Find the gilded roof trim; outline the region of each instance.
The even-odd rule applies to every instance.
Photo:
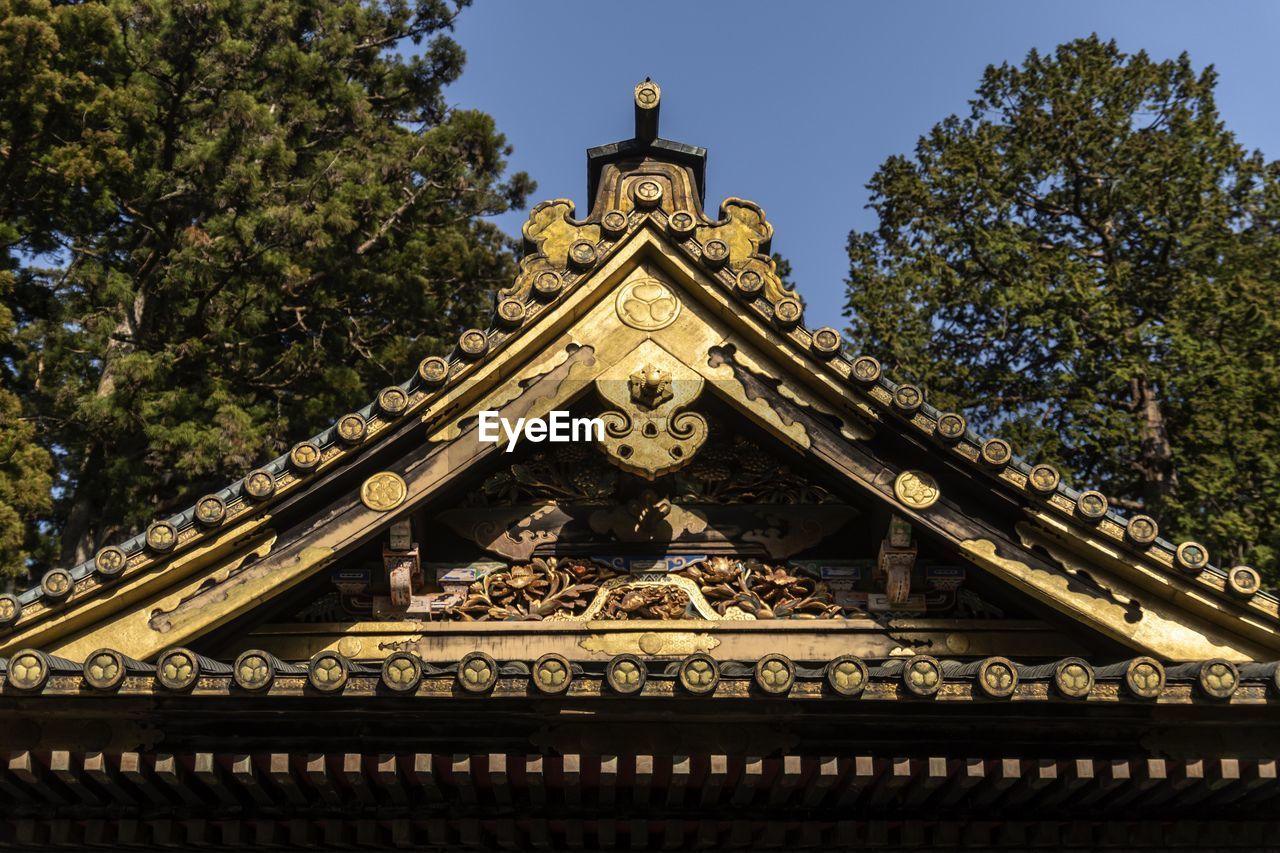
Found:
[[[77,662],[27,648],[0,662],[0,693],[25,697],[250,696],[371,696],[435,698],[542,695],[737,698],[768,696],[797,700],[1056,702],[1073,703],[1280,705],[1280,664],[1275,662],[1236,664],[1220,659],[1167,664],[1145,656],[1101,665],[1076,657],[1023,665],[1000,656],[961,661],[919,655],[868,661],[849,655],[821,661],[795,661],[777,652],[752,660],[717,660],[702,652],[679,659],[646,660],[631,654],[618,654],[606,661],[572,662],[558,654],[545,654],[535,660],[497,661],[485,652],[473,651],[456,661],[430,662],[410,652],[395,652],[378,665],[358,662],[332,650],[318,652],[309,661],[285,662],[260,649],[245,650],[233,662],[210,659],[180,647],[162,651],[153,665],[104,647]]]
[[[1066,487],[1055,469],[1023,460],[1003,439],[982,437],[969,428],[961,416],[936,410],[917,387],[892,381],[872,356],[847,357],[840,332],[832,328],[806,329],[798,296],[783,286],[768,251],[773,230],[758,205],[732,197],[721,204],[719,220],[707,218],[697,203],[676,209],[676,193],[647,196],[639,183],[629,187],[615,174],[616,186],[603,186],[590,217],[578,221],[571,201],[559,199],[534,206],[524,230],[527,250],[514,285],[499,292],[490,328],[464,330],[450,356],[424,358],[415,377],[381,390],[375,400],[226,487],[120,543],[101,549],[93,560],[48,572],[39,586],[0,600],[0,622],[10,628],[24,627],[66,603],[83,598],[102,583],[158,566],[185,549],[254,515],[303,487],[314,475],[358,454],[396,423],[446,395],[447,390],[488,362],[594,272],[628,239],[643,228],[651,227],[759,320],[775,329],[792,349],[904,427],[923,435],[1005,490],[1030,499],[1072,525],[1083,542],[1095,533],[1153,568],[1274,622],[1280,621],[1280,599],[1257,588],[1257,572],[1240,566],[1227,571],[1209,562],[1207,549],[1194,542],[1175,544],[1159,536],[1155,522],[1143,516],[1126,517],[1109,507],[1101,494]],[[688,180],[687,166],[668,165],[672,181]],[[682,198],[701,198],[691,188]]]

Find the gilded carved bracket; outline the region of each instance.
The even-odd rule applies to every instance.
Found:
[[[572,201],[565,199],[557,199],[540,203],[534,207],[521,230],[529,253],[541,253],[554,266],[562,268],[574,261],[581,261],[585,258],[573,250],[576,243],[583,240],[595,245],[601,238],[601,229],[599,225],[586,221],[579,221],[573,218],[576,208]]]
[[[770,253],[773,229],[760,206],[753,202],[731,197],[722,202],[720,209],[720,220],[696,227],[695,236],[702,245],[705,259],[723,264],[735,276],[738,289],[746,294],[760,293],[777,311],[779,302],[785,299],[795,304],[784,309],[785,320],[798,322],[800,305],[795,292],[786,288],[777,273],[777,266]]]
[[[774,228],[766,219],[763,209],[756,203],[731,196],[720,203],[720,220],[698,228],[696,232],[699,241],[705,244],[708,240],[719,239],[726,242],[730,250],[729,262],[732,267],[739,267],[750,257],[756,255],[769,255]]]
[[[499,291],[499,321],[503,320],[502,303],[508,300],[524,303],[533,294],[545,299],[555,296],[564,286],[564,275],[571,270],[582,271],[591,267],[599,258],[602,229],[598,223],[574,219],[575,207],[571,200],[557,199],[540,203],[534,207],[522,229],[526,253],[520,263],[520,272],[513,285]]]

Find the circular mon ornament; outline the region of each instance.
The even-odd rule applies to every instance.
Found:
[[[339,419],[336,426],[336,431],[340,439],[347,444],[355,444],[364,439],[367,433],[367,423],[364,417],[358,413],[348,413]]]
[[[605,213],[601,220],[601,225],[606,234],[612,236],[616,236],[622,233],[626,228],[628,224],[628,219],[626,215],[623,211],[616,209],[612,209]]]
[[[384,660],[381,673],[382,682],[389,689],[396,692],[405,693],[415,690],[420,682],[423,674],[421,662],[416,656],[406,652],[396,652]]]
[[[48,679],[50,669],[47,656],[38,650],[24,649],[17,652],[9,659],[6,684],[20,690],[31,691],[39,690]]]
[[[580,269],[585,269],[596,262],[598,255],[596,244],[589,240],[581,239],[573,242],[568,251],[568,259],[572,265]]]
[[[934,505],[940,496],[940,489],[935,479],[924,472],[907,470],[900,473],[894,481],[894,493],[898,500],[905,505],[914,509],[924,509]]]
[[[438,356],[429,356],[421,361],[418,368],[419,377],[428,387],[435,388],[443,384],[448,378],[450,370],[448,361]]]
[[[270,471],[265,469],[256,469],[246,476],[244,483],[244,490],[251,497],[258,500],[264,500],[271,497],[275,493],[276,485],[274,477]]]
[[[950,412],[942,414],[938,417],[936,429],[939,437],[946,442],[957,442],[963,438],[967,429],[967,423],[964,417],[958,413]]]
[[[795,665],[788,657],[778,654],[770,654],[759,660],[755,666],[754,677],[756,684],[763,692],[773,695],[784,695],[790,690],[795,680]]]
[[[123,550],[116,546],[106,546],[95,555],[94,566],[99,575],[110,578],[117,577],[127,568],[127,556]],[[197,518],[199,518],[199,504],[197,504]]]
[[[457,673],[458,684],[464,691],[472,693],[483,693],[493,688],[496,683],[498,675],[498,666],[492,657],[482,652],[477,651],[466,654],[459,662]]]
[[[1231,697],[1239,686],[1239,672],[1237,667],[1232,663],[1223,659],[1212,659],[1203,663],[1198,674],[1199,685],[1206,695],[1216,699],[1227,699]]]
[[[260,650],[248,650],[238,656],[233,666],[233,679],[236,685],[245,690],[252,691],[258,691],[265,690],[271,686],[275,676],[273,664],[266,653]]]
[[[707,241],[703,247],[703,260],[715,267],[721,266],[729,260],[730,256],[730,248],[727,242],[718,238],[714,238]]]
[[[1028,475],[1028,485],[1033,491],[1046,496],[1056,491],[1061,479],[1057,469],[1050,465],[1041,463],[1033,466]]]
[[[194,653],[184,648],[173,648],[162,653],[156,664],[156,679],[166,690],[181,691],[194,687],[200,674],[199,660]]]
[[[882,370],[880,362],[872,356],[863,355],[855,358],[851,365],[850,375],[855,381],[865,384],[870,384],[879,380]]]
[[[1125,672],[1125,684],[1134,696],[1144,699],[1154,699],[1159,696],[1165,685],[1165,669],[1160,663],[1149,657],[1140,657],[1131,661]]]
[[[905,662],[902,672],[902,678],[905,688],[911,693],[921,697],[928,697],[934,695],[942,688],[943,678],[941,667],[938,661],[930,656],[924,655],[916,655]]]
[[[95,651],[88,656],[83,663],[82,668],[84,679],[92,688],[103,691],[115,690],[122,682],[125,675],[125,666],[122,654],[112,649],[103,648]]]
[[[1127,536],[1134,543],[1145,546],[1154,543],[1159,533],[1158,523],[1148,515],[1135,515],[1129,519],[1126,529]]]
[[[1093,489],[1079,493],[1076,502],[1076,507],[1079,514],[1087,521],[1096,522],[1105,516],[1108,510],[1108,502],[1105,496]]]
[[[59,601],[70,595],[74,587],[74,581],[71,575],[66,569],[54,568],[45,573],[41,582],[41,588],[45,596],[55,601]]]
[[[397,474],[385,471],[376,474],[367,479],[361,487],[360,496],[362,503],[370,509],[377,511],[389,511],[399,506],[407,496],[407,486],[404,480]]]
[[[1073,657],[1064,659],[1056,665],[1054,673],[1054,685],[1061,694],[1067,697],[1078,699],[1086,698],[1094,687],[1095,675],[1092,667],[1085,661],[1079,658]]]
[[[992,657],[983,661],[978,671],[978,685],[984,694],[991,698],[1001,699],[1012,697],[1017,688],[1019,679],[1016,669],[1010,660],[1002,657]]]
[[[168,552],[176,546],[178,537],[177,528],[168,521],[155,521],[146,529],[145,540],[148,547],[157,552]]]
[[[708,655],[700,652],[687,657],[681,662],[678,672],[679,683],[689,692],[696,695],[707,695],[714,692],[720,680],[720,673],[718,663]]]
[[[627,325],[640,330],[650,331],[665,328],[675,321],[680,311],[680,302],[668,287],[655,279],[645,278],[633,282],[623,287],[618,294],[616,301],[616,311],[621,320]]]
[[[346,685],[350,671],[350,663],[343,655],[330,651],[321,651],[312,658],[308,665],[308,680],[312,687],[321,692],[328,693],[335,693],[341,690]]]
[[[606,667],[606,679],[609,686],[615,691],[624,695],[639,693],[643,688],[647,679],[647,671],[644,663],[638,656],[627,654],[623,654],[614,657]]]
[[[15,595],[8,593],[0,595],[0,628],[6,628],[16,623],[21,614],[21,603]]]
[[[1245,597],[1251,596],[1260,589],[1260,574],[1252,568],[1247,566],[1235,566],[1229,570],[1227,584],[1230,591],[1238,596]]]
[[[774,307],[774,321],[782,328],[790,328],[799,323],[802,318],[803,310],[799,301],[788,296],[779,300]]]
[[[224,500],[216,495],[205,495],[198,500],[195,505],[194,514],[196,521],[203,525],[212,526],[222,523],[226,516],[226,505]]]
[[[314,469],[321,462],[321,451],[315,443],[310,441],[305,441],[297,443],[290,451],[290,461],[294,467],[300,471],[306,472]]]
[[[654,207],[660,202],[663,196],[663,188],[657,181],[646,179],[634,185],[632,192],[636,203],[643,207]]]
[[[865,688],[869,680],[869,673],[866,664],[859,658],[849,655],[845,655],[830,661],[825,668],[825,675],[828,683],[832,690],[841,696],[854,696],[860,694]]]
[[[555,694],[564,692],[568,689],[572,679],[572,667],[570,663],[564,656],[553,653],[549,653],[542,656],[536,661],[531,670],[532,679],[536,687],[544,693]]]

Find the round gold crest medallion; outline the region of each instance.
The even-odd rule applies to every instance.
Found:
[[[651,278],[635,280],[625,286],[619,291],[616,302],[616,311],[624,323],[634,328],[647,331],[662,329],[674,322],[679,313],[680,303],[674,293],[663,283]]]
[[[907,470],[900,473],[895,480],[894,487],[895,496],[902,504],[913,509],[924,509],[933,505],[940,496],[940,489],[935,479],[924,472]]]
[[[397,474],[385,471],[373,475],[364,482],[361,488],[360,495],[362,503],[370,509],[377,511],[388,511],[394,509],[404,502],[407,495],[407,487],[405,481]]]

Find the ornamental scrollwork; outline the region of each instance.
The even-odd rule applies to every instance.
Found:
[[[513,286],[499,290],[499,301],[512,300],[522,303],[533,297],[547,299],[555,297],[564,286],[564,276],[572,269],[579,271],[594,264],[598,258],[598,245],[602,237],[601,225],[591,222],[574,219],[575,208],[572,200],[556,199],[539,203],[532,209],[523,229],[525,254],[520,263],[520,272]]]

